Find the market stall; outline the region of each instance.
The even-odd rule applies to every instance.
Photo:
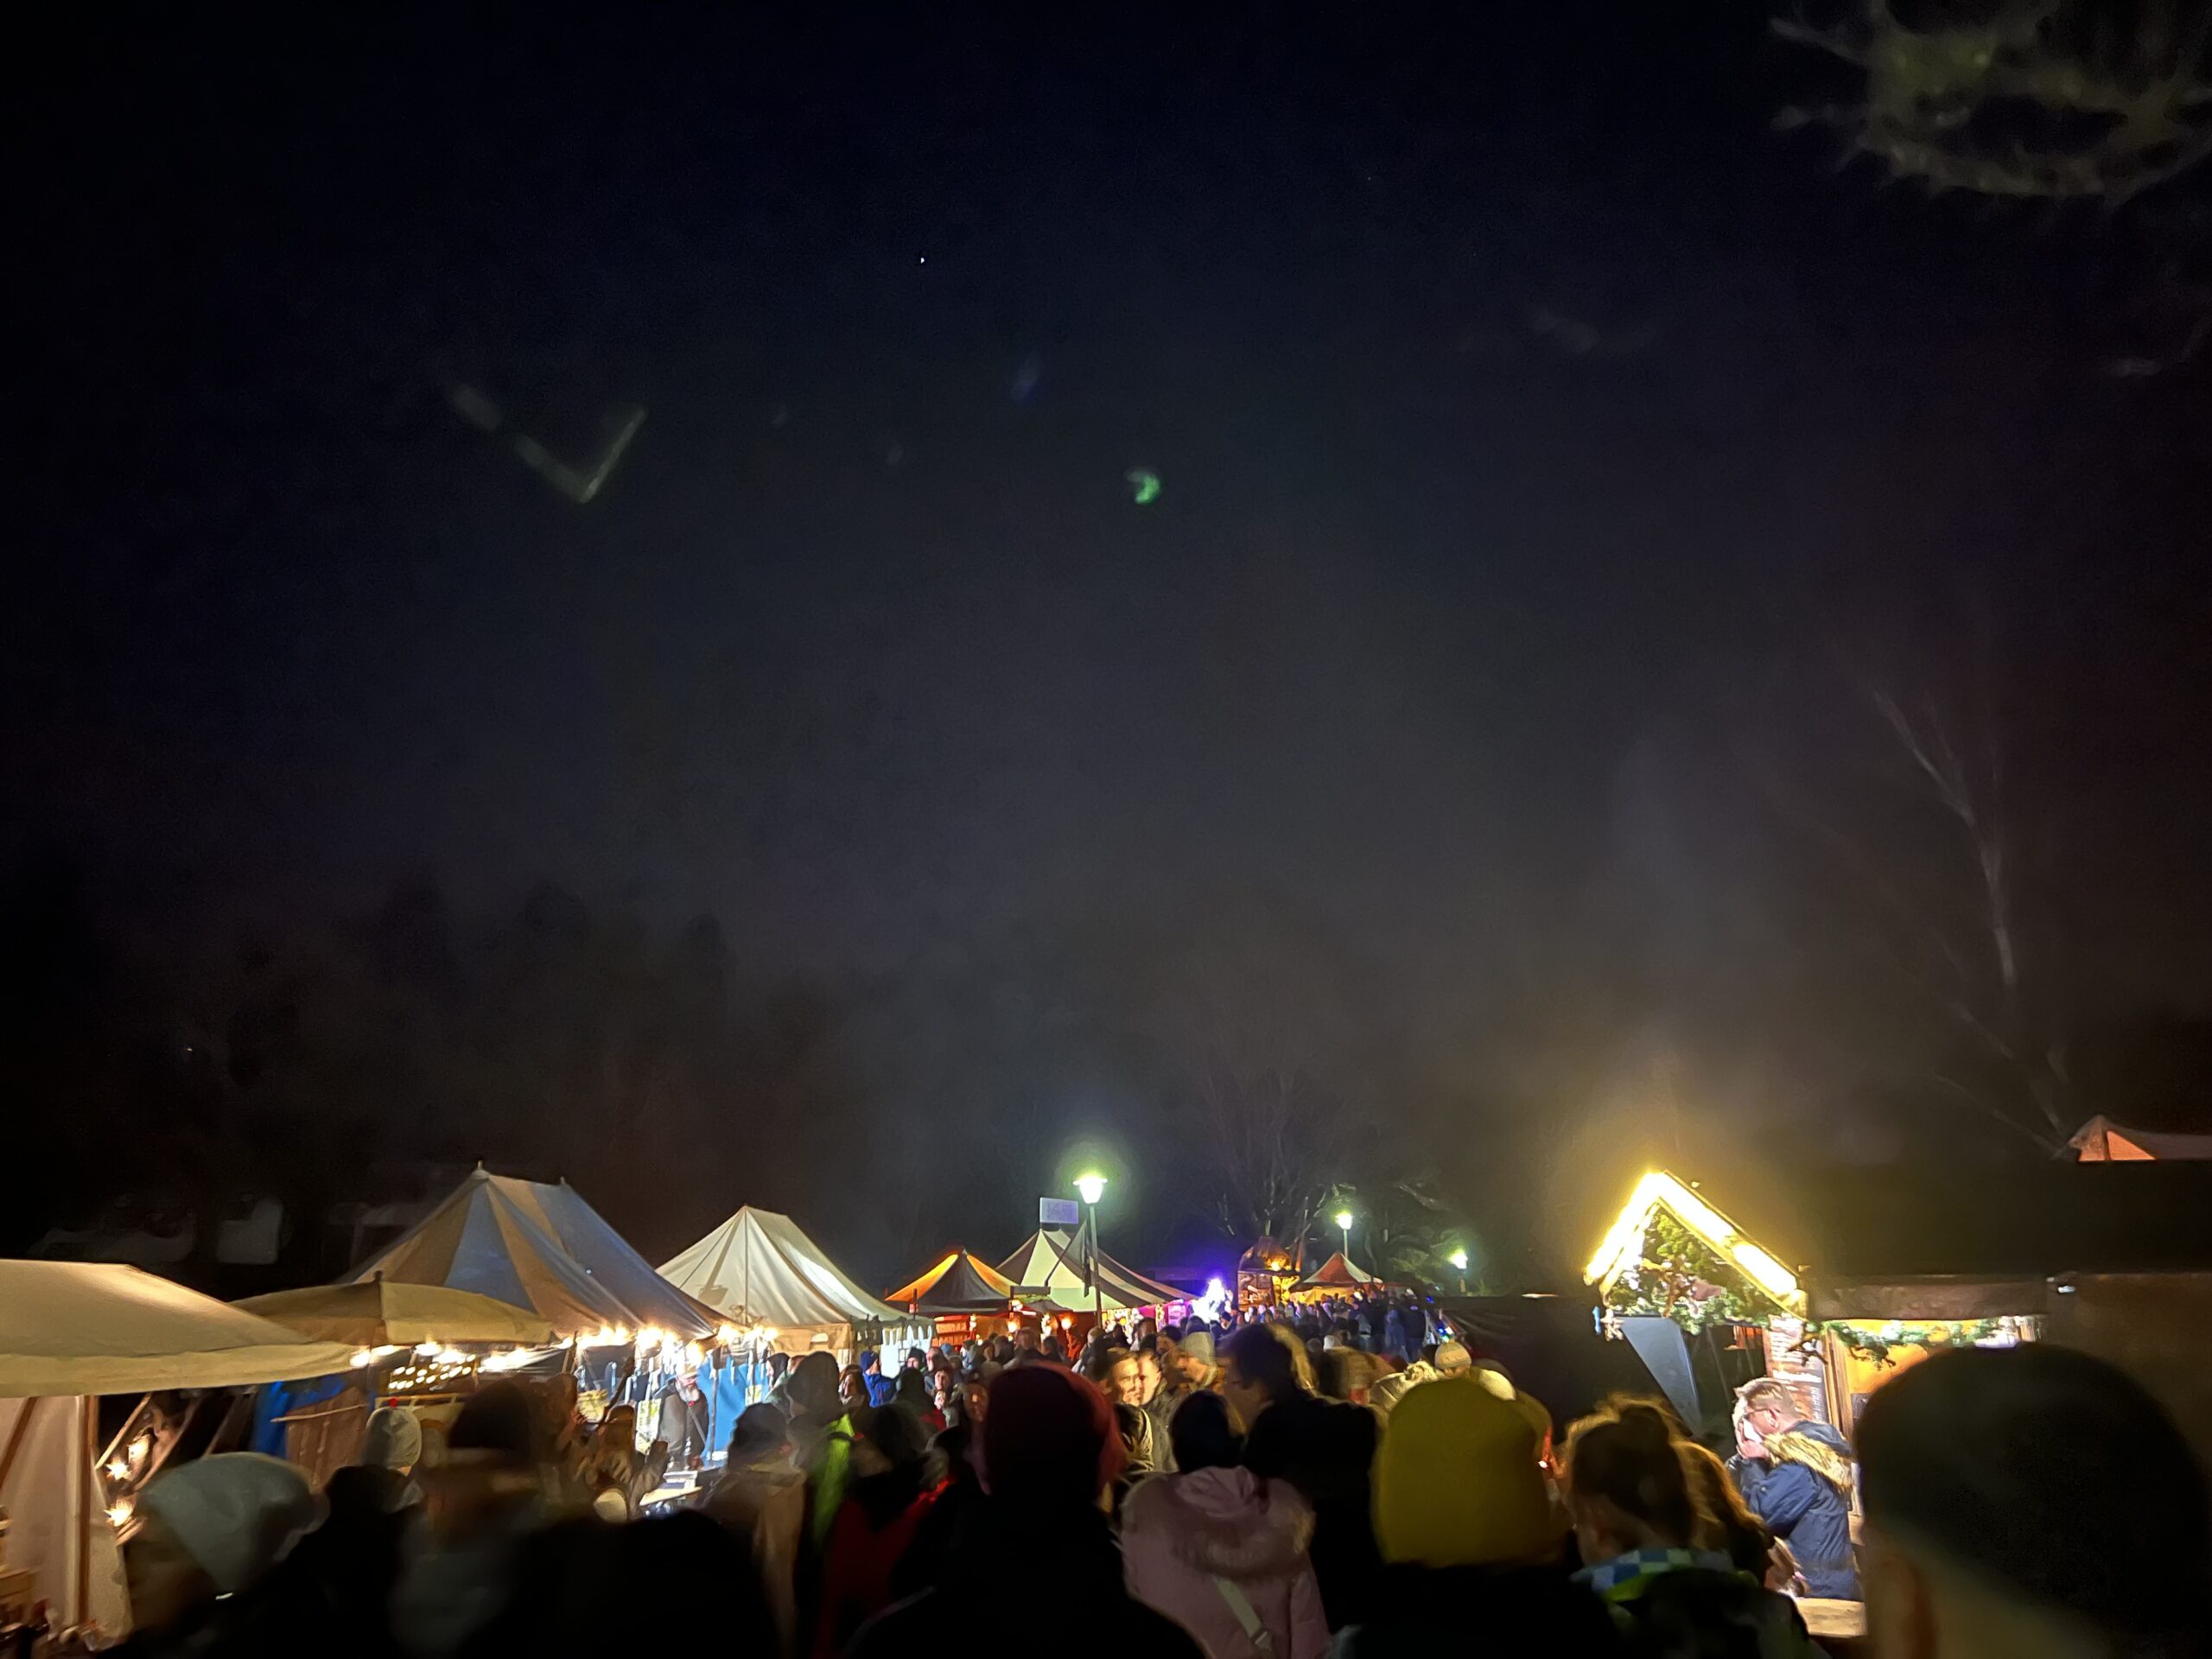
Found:
[[[789,1217],[747,1206],[661,1267],[662,1276],[721,1313],[736,1327],[735,1338],[700,1368],[699,1385],[709,1403],[710,1458],[726,1448],[728,1427],[746,1406],[762,1398],[768,1386],[767,1355],[779,1353],[797,1358],[812,1351],[829,1351],[842,1368],[863,1349],[886,1350],[885,1366],[897,1363],[890,1356],[911,1345],[926,1346],[933,1338],[933,1321],[908,1313],[861,1289]]]
[[[233,1306],[315,1338],[344,1344],[352,1350],[350,1372],[289,1395],[273,1390],[266,1431],[285,1458],[307,1470],[318,1484],[356,1457],[369,1413],[377,1404],[404,1402],[416,1408],[434,1433],[447,1415],[435,1407],[474,1387],[479,1370],[503,1370],[531,1363],[542,1352],[565,1363],[551,1322],[535,1311],[451,1287],[377,1279],[364,1282],[318,1286],[245,1299]]]
[[[422,1220],[358,1271],[354,1280],[438,1285],[470,1291],[536,1312],[566,1344],[580,1384],[580,1409],[591,1419],[615,1402],[636,1405],[640,1449],[664,1437],[684,1462],[702,1456],[713,1432],[695,1392],[697,1371],[716,1346],[740,1343],[741,1333],[715,1311],[664,1279],[567,1184],[550,1185],[493,1174],[480,1167]],[[416,1393],[459,1381],[462,1359],[430,1354],[410,1382]],[[663,1411],[673,1414],[673,1427],[664,1435]]]
[[[1292,1284],[1284,1294],[1284,1300],[1305,1303],[1334,1300],[1387,1287],[1376,1275],[1356,1266],[1342,1250],[1333,1253],[1313,1273]]]
[[[1190,1300],[1190,1294],[1135,1272],[1102,1250],[1092,1252],[1076,1232],[1051,1227],[1040,1229],[1001,1263],[997,1271],[1013,1284],[1017,1299],[1056,1326],[1071,1350],[1082,1341],[1096,1319],[1115,1319],[1147,1314],[1165,1320]]]
[[[1286,1246],[1268,1235],[1261,1236],[1240,1258],[1236,1269],[1236,1306],[1242,1308],[1273,1306],[1287,1299],[1289,1289],[1302,1277],[1303,1246]]]
[[[885,1300],[915,1315],[931,1317],[937,1340],[953,1343],[1009,1332],[1022,1315],[1019,1298],[1013,1282],[963,1248],[952,1251],[909,1282],[886,1293]]]
[[[45,1602],[56,1629],[93,1626],[108,1638],[120,1637],[130,1628],[118,1546],[130,1525],[132,1496],[161,1466],[169,1446],[152,1433],[128,1433],[103,1452],[99,1438],[98,1396],[174,1389],[213,1389],[325,1374],[346,1369],[353,1351],[343,1344],[316,1341],[127,1265],[0,1260],[0,1503],[11,1522],[0,1565],[0,1600]]]

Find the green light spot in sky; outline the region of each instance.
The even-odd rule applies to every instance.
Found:
[[[1147,505],[1158,499],[1161,490],[1160,480],[1155,473],[1145,468],[1132,468],[1124,475],[1133,490],[1133,499],[1137,505]]]

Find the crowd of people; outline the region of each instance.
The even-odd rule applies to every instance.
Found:
[[[822,1351],[777,1365],[773,1388],[736,1421],[722,1467],[676,1513],[638,1515],[652,1465],[623,1411],[583,1425],[571,1383],[496,1381],[469,1397],[434,1466],[407,1412],[375,1413],[361,1460],[315,1496],[298,1470],[251,1454],[216,1455],[164,1473],[146,1489],[125,1560],[143,1656],[335,1651],[363,1659],[467,1659],[553,1643],[675,1640],[775,1659],[899,1659],[988,1633],[1059,1656],[1363,1659],[1461,1647],[1479,1654],[1792,1659],[1814,1653],[1797,1597],[1865,1597],[1871,1650],[1904,1659],[1986,1656],[2202,1656],[2212,1587],[2207,1478],[2173,1422],[2137,1384],[2103,1362],[2054,1347],[1958,1351],[1911,1367],[1873,1395],[1853,1446],[1791,1411],[1788,1391],[1763,1378],[1738,1397],[1733,1456],[1717,1456],[1656,1399],[1614,1397],[1558,1433],[1546,1406],[1408,1306],[1380,1300],[1356,1309],[1300,1310],[1291,1319],[1101,1330],[1074,1356],[1033,1331],[844,1367]]]

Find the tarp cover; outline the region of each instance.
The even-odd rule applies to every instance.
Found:
[[[9,1567],[31,1572],[35,1580],[34,1600],[46,1602],[48,1617],[57,1629],[91,1624],[118,1640],[130,1631],[128,1601],[116,1534],[104,1511],[93,1471],[98,1402],[90,1396],[0,1400],[0,1507],[11,1518],[6,1559]]]
[[[1024,1294],[1060,1311],[1122,1313],[1189,1300],[1189,1294],[1133,1271],[1101,1250],[1096,1255],[1096,1291],[1084,1282],[1084,1251],[1070,1231],[1046,1228],[1034,1234],[1000,1265],[999,1271]]]
[[[378,1279],[368,1282],[313,1287],[243,1299],[233,1306],[313,1338],[359,1347],[439,1342],[541,1345],[555,1340],[551,1322],[535,1311],[473,1292],[444,1286]]]
[[[139,1393],[155,1389],[252,1384],[324,1374],[348,1368],[352,1348],[305,1338],[301,1334],[136,1268],[118,1264],[0,1260],[0,1397]]]
[[[536,1310],[563,1337],[606,1327],[660,1328],[690,1340],[707,1339],[721,1322],[714,1312],[665,1280],[566,1184],[552,1185],[492,1174],[478,1168],[434,1211],[353,1275],[358,1283],[381,1274],[388,1281],[450,1286]]]
[[[701,1301],[734,1319],[746,1318],[784,1329],[862,1323],[901,1323],[906,1316],[899,1309],[867,1293],[843,1274],[789,1217],[746,1206],[658,1269],[662,1275]]]
[[[886,1294],[887,1300],[921,1313],[982,1312],[1002,1308],[1015,1296],[1012,1282],[962,1249],[944,1257],[912,1282]]]

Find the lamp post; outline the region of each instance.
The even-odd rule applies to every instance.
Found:
[[[1343,1254],[1348,1267],[1351,1266],[1349,1253],[1350,1244],[1350,1233],[1355,1218],[1353,1213],[1348,1208],[1338,1211],[1332,1218],[1343,1235]]]
[[[1464,1246],[1454,1249],[1448,1260],[1459,1274],[1460,1294],[1464,1296],[1466,1293],[1466,1282],[1465,1276],[1469,1264],[1469,1255]]]
[[[1088,1265],[1094,1296],[1094,1329],[1103,1322],[1103,1290],[1098,1274],[1098,1235],[1096,1209],[1107,1185],[1107,1179],[1103,1175],[1092,1172],[1078,1176],[1073,1184],[1080,1198],[1087,1208],[1090,1238]]]

